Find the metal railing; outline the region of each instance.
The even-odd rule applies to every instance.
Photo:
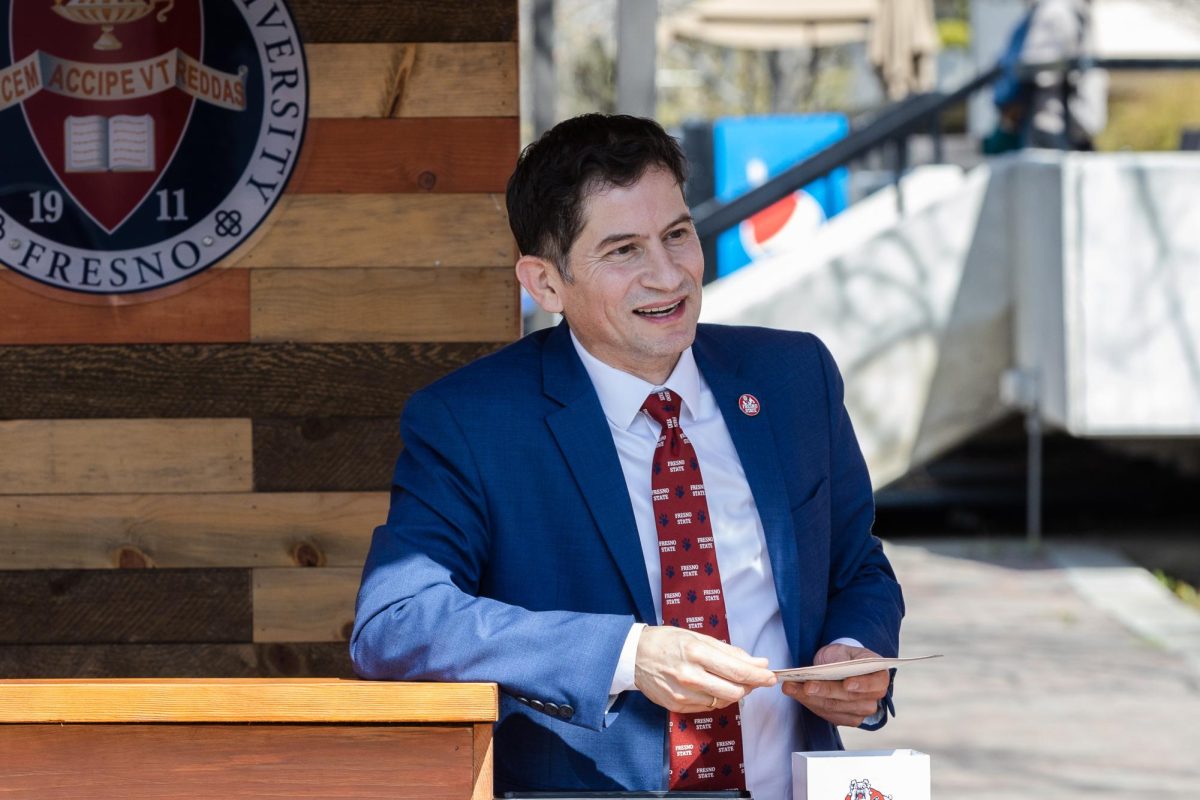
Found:
[[[908,140],[915,132],[928,131],[933,134],[935,161],[941,161],[941,116],[948,110],[994,82],[1002,73],[1001,65],[996,65],[949,92],[935,92],[913,95],[891,106],[866,125],[759,186],[726,203],[713,197],[692,209],[697,233],[702,240],[708,240],[779,201],[801,188],[835,170],[889,145],[895,148],[894,179],[897,184],[908,167]],[[1093,67],[1119,71],[1200,70],[1200,59],[1085,59],[1064,60],[1023,66],[1021,72],[1030,76],[1048,70],[1061,74],[1064,94],[1069,92],[1073,72]],[[902,194],[897,193],[898,203],[903,204]]]

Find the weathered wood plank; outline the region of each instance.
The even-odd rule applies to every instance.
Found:
[[[310,117],[390,117],[519,116],[517,46],[514,42],[483,42],[479,43],[425,43],[313,44],[306,48],[310,80]]]
[[[256,490],[260,492],[365,492],[390,489],[393,468],[402,445],[397,418],[326,418],[255,420],[253,424],[253,444]]]
[[[266,568],[253,570],[254,642],[327,641],[348,641],[353,624],[356,594],[361,576],[361,568],[279,569]]]
[[[472,731],[470,725],[426,727],[398,725],[376,726],[311,725],[0,725],[0,773],[5,774],[5,791],[10,797],[85,800],[119,797],[123,800],[219,800],[272,797],[410,800],[461,800],[472,795],[471,755]]]
[[[362,566],[373,529],[387,518],[387,492],[363,493],[270,493],[134,495],[0,495],[0,564],[7,570],[218,567]]]
[[[217,678],[284,677],[355,677],[345,642],[325,643],[140,644],[6,645],[0,648],[0,678],[59,679],[126,677],[175,678],[203,676]]]
[[[377,119],[310,119],[302,154],[287,191],[293,193],[441,193],[504,192],[519,151],[519,120],[515,117],[443,117],[435,118]]]
[[[248,570],[57,570],[53,571],[0,571],[0,642],[7,644],[174,642],[232,642],[251,640],[251,596]]]
[[[308,723],[434,722],[449,723],[489,722],[497,719],[498,688],[494,683],[446,683],[346,680],[325,678],[259,679],[216,679],[206,678],[184,679],[127,678],[84,680],[17,680],[0,682],[0,723],[131,723],[154,722],[226,723],[233,722]]]
[[[317,270],[256,269],[251,271],[252,318],[250,331],[254,342],[443,341],[512,341],[520,333],[516,278],[511,268],[466,269],[345,269]]]
[[[48,292],[25,279],[0,274],[0,346],[14,344],[243,342],[249,340],[249,279],[244,272],[237,270],[218,270],[177,287],[171,287],[168,297],[161,293],[151,303],[138,296],[102,298],[80,296],[67,302],[65,293]]]
[[[500,343],[352,343],[329,344],[165,345],[151,347],[111,345],[0,347],[0,419],[15,419],[292,417],[332,415],[374,416],[397,415],[413,391],[497,348]]]
[[[325,0],[290,0],[289,5],[305,42],[434,42],[515,41],[518,28],[517,3],[513,0],[389,0],[355,0],[351,2],[329,2]]]
[[[38,420],[0,421],[0,484],[8,494],[33,494],[215,492],[249,491],[251,487],[251,428],[248,420]]]
[[[472,267],[511,266],[515,261],[515,246],[508,225],[504,196],[497,194],[434,194],[358,195],[289,195],[281,204],[281,213],[253,247],[231,267]]]

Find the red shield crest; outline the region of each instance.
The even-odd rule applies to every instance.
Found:
[[[177,51],[200,61],[204,35],[200,0],[23,0],[11,3],[10,28],[14,63],[38,52],[46,90],[25,99],[22,105],[27,124],[46,161],[68,193],[105,230],[112,234],[147,197],[173,158],[185,130],[195,101],[193,95],[177,88]]]

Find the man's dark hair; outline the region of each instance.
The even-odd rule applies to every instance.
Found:
[[[525,148],[508,183],[506,197],[510,226],[521,254],[537,256],[552,261],[565,281],[573,281],[567,261],[568,252],[584,227],[583,202],[592,191],[608,186],[627,187],[638,181],[648,169],[659,167],[668,170],[682,187],[686,177],[686,160],[677,142],[654,120],[624,115],[586,114],[561,122]]]

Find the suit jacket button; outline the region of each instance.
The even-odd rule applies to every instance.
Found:
[[[546,702],[544,705],[544,711],[548,714],[555,716],[559,715],[559,707],[557,704],[550,702]]]
[[[545,707],[543,702],[535,699],[530,701],[529,702],[530,706],[536,710],[543,711]]]
[[[558,713],[561,718],[565,720],[570,720],[574,713],[574,709],[569,705],[561,705],[558,709]]]
[[[516,698],[518,702],[528,705],[530,701],[527,698],[519,696]]]

